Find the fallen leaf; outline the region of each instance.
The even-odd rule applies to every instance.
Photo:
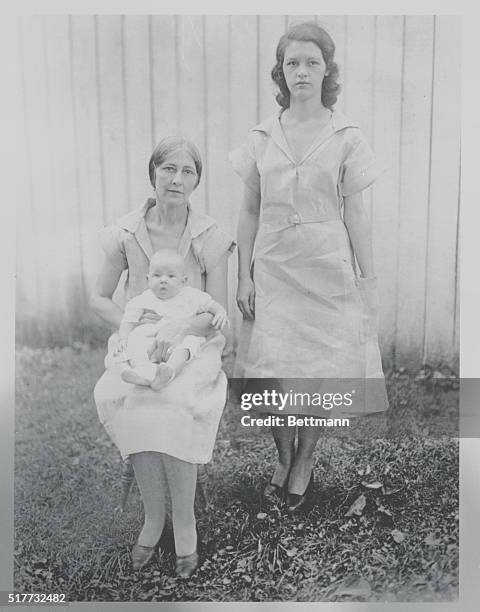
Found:
[[[406,535],[397,529],[395,529],[390,532],[395,542],[399,544],[403,542],[405,539]]]
[[[404,488],[402,487],[398,487],[400,488],[393,489],[386,487],[384,489],[384,495],[387,496],[392,495],[402,490]]]
[[[353,503],[348,510],[345,515],[346,516],[350,516],[354,515],[361,516],[361,515],[366,504],[366,499],[364,494],[361,494]]]
[[[370,483],[363,481],[361,483],[364,487],[372,489],[377,489],[382,487],[383,485],[381,482],[377,481]]]
[[[432,532],[425,537],[424,542],[427,546],[437,546],[441,541],[440,539],[436,538]]]

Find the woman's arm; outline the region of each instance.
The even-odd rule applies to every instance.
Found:
[[[215,267],[207,274],[205,290],[213,299],[226,309],[228,298],[228,282],[227,278],[228,272],[228,261],[226,253]],[[190,318],[186,320],[186,327],[185,334],[191,334],[199,336],[207,336],[217,331],[211,326],[213,315],[209,313],[203,313]]]
[[[206,290],[214,300],[227,310],[228,298],[228,257],[226,253],[221,260],[207,276],[206,283]],[[226,339],[222,357],[223,368],[229,377],[233,375],[233,361],[234,357],[233,348],[233,332],[232,327],[227,325],[221,331]]]
[[[344,198],[344,222],[348,232],[361,273],[364,278],[375,278],[373,259],[371,231],[371,224],[364,207],[362,193],[359,192]]]
[[[261,195],[246,186],[245,185],[243,203],[239,218],[237,235],[238,245],[238,280],[237,303],[242,314],[246,319],[253,319],[255,306],[255,290],[250,270],[252,254],[256,236],[258,231]]]
[[[110,264],[106,257],[103,263],[90,299],[91,306],[94,312],[115,330],[119,328],[123,314],[121,309],[112,300],[113,294],[117,286],[122,272]]]
[[[119,335],[120,341],[121,341],[126,344],[127,341],[130,334],[135,328],[137,324],[127,321],[122,320],[122,321],[119,328]]]

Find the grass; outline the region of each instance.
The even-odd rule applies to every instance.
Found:
[[[458,443],[454,437],[445,435],[452,426],[458,395],[454,387],[436,388],[417,384],[406,373],[392,373],[389,380],[392,423],[409,424],[408,433],[397,437],[322,438],[315,454],[315,505],[303,516],[287,517],[280,505],[263,506],[260,492],[268,480],[276,457],[270,434],[257,430],[234,436],[237,413],[230,407],[221,423],[210,472],[212,507],[196,509],[204,560],[194,577],[186,581],[174,577],[172,552],[167,546],[143,572],[132,572],[129,551],[142,525],[142,507],[137,488],[133,489],[125,514],[114,513],[119,496],[120,456],[98,422],[92,396],[93,387],[102,371],[103,352],[78,345],[74,348],[39,350],[22,348],[17,353],[17,394],[15,472],[15,591],[20,592],[64,592],[70,601],[441,601],[457,599],[458,579]],[[357,514],[347,512],[357,502]]]

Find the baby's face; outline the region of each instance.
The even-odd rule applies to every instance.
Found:
[[[158,299],[169,299],[178,294],[185,284],[186,278],[183,265],[177,258],[168,259],[168,258],[161,262],[151,265],[148,278],[148,284],[149,288]]]

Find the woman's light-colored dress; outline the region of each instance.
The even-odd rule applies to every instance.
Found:
[[[323,129],[301,160],[295,160],[284,134],[279,115],[274,115],[251,130],[246,143],[229,155],[234,169],[248,186],[261,195],[260,221],[254,249],[253,270],[255,285],[255,320],[240,349],[237,374],[249,378],[320,378],[327,379],[350,378],[357,379],[374,378],[381,379],[379,398],[361,407],[360,412],[382,411],[386,409],[382,366],[376,329],[368,310],[356,274],[353,253],[343,218],[343,197],[364,190],[375,180],[379,172],[374,156],[359,128],[335,110],[327,126]]]
[[[195,358],[191,360],[172,382],[158,392],[146,387],[133,386],[122,381],[118,365],[108,362],[106,370],[96,385],[94,393],[99,419],[117,446],[123,458],[140,451],[153,451],[162,452],[192,463],[206,463],[210,460],[219,423],[226,400],[226,377],[221,368],[221,359],[225,341],[223,335],[218,333],[205,343]],[[123,294],[123,303],[146,290],[149,262],[153,252],[145,221],[146,212],[156,201],[150,198],[141,208],[126,215],[102,231],[102,246],[111,264],[127,274]],[[196,212],[189,207],[188,219],[178,250],[185,259],[189,285],[205,291],[205,277],[225,255],[233,252],[234,242],[216,224],[212,218]],[[109,348],[115,343],[115,333],[109,341]]]

